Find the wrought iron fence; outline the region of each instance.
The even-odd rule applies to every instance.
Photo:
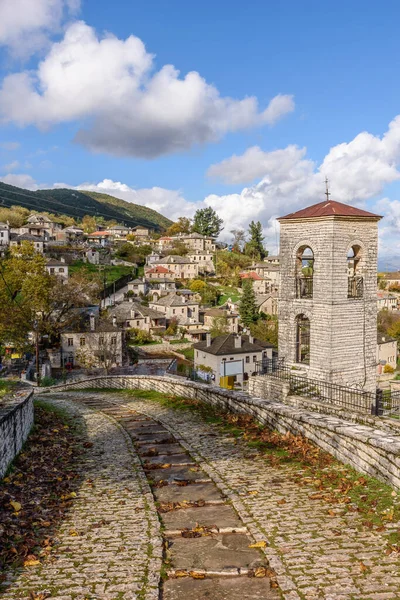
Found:
[[[363,276],[353,276],[348,278],[348,298],[358,299],[363,297]]]
[[[377,397],[375,393],[367,392],[356,388],[352,388],[320,380],[310,379],[308,377],[296,374],[296,370],[292,368],[285,366],[282,359],[265,359],[256,364],[256,374],[273,377],[288,382],[290,387],[290,394],[302,396],[319,402],[323,402],[332,405],[336,407],[369,414],[377,414]]]
[[[383,416],[400,419],[400,391],[384,390],[377,389],[376,415]]]
[[[313,298],[313,276],[303,276],[301,277],[296,277],[296,298]]]

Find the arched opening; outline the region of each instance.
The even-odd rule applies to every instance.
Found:
[[[363,297],[363,279],[360,266],[362,257],[362,248],[356,244],[349,248],[347,255],[347,263],[348,285],[348,298],[357,299]]]
[[[299,248],[296,255],[296,294],[297,298],[313,298],[313,286],[314,264],[314,255],[313,250],[308,246],[306,245]]]
[[[309,365],[310,363],[310,320],[303,314],[301,314],[296,317],[296,362]]]

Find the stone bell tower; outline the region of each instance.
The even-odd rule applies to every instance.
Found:
[[[381,217],[345,204],[327,200],[278,219],[281,227],[280,238],[279,348],[279,356],[285,358],[286,364],[298,368],[310,378],[359,388],[372,393],[376,388],[377,294],[377,255],[378,237],[377,224]]]

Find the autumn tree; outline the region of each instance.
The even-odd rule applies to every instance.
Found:
[[[262,226],[260,221],[256,222],[252,221],[249,225],[249,233],[250,237],[249,241],[245,244],[244,250],[245,254],[250,257],[257,260],[263,260],[268,254],[263,245],[264,237],[262,233]]]
[[[231,232],[233,236],[232,250],[239,253],[242,252],[243,246],[246,240],[246,234],[244,230],[242,229],[232,229]]]
[[[253,289],[253,286],[251,281],[247,279],[243,283],[243,292],[239,304],[239,312],[242,324],[248,327],[253,323],[257,321],[259,317],[259,315],[256,304],[255,293]]]
[[[213,317],[211,326],[210,331],[212,338],[229,333],[229,329],[228,320],[226,316],[223,315],[218,317]]]
[[[250,325],[250,331],[253,336],[258,339],[263,341],[268,342],[277,347],[278,343],[278,318],[274,315],[266,315],[265,318],[261,318],[255,322]]]
[[[95,218],[94,217],[89,215],[85,215],[82,219],[82,226],[84,230],[85,233],[91,233],[97,230],[97,223]]]
[[[180,234],[189,234],[192,229],[192,223],[190,219],[186,217],[179,217],[177,221],[170,226],[166,231],[166,236],[174,236]]]
[[[210,237],[217,238],[222,230],[223,219],[221,219],[218,215],[210,206],[206,208],[197,210],[194,217],[192,231],[200,234],[206,236]]]

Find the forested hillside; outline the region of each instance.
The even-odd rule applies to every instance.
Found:
[[[170,220],[153,210],[106,195],[79,191],[71,189],[57,189],[32,191],[10,185],[0,182],[0,206],[7,207],[18,205],[33,211],[40,211],[66,215],[79,219],[86,215],[101,217],[106,220],[114,220],[121,224],[132,226],[142,225],[161,232],[172,224]]]

